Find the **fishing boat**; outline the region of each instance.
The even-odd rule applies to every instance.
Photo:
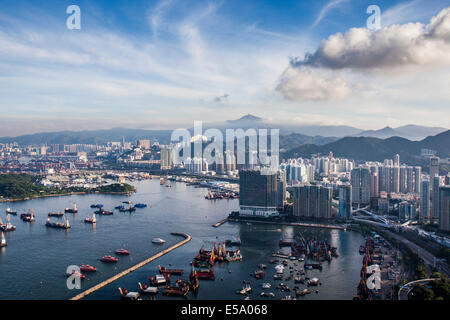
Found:
[[[48,215],[48,217],[61,217],[65,214],[62,212],[49,212]]]
[[[155,295],[157,294],[159,290],[158,287],[150,287],[146,284],[142,285],[140,282],[138,283],[140,290],[141,294],[151,295]]]
[[[35,221],[34,212],[35,211],[31,210],[30,213],[25,213],[21,214],[20,218],[24,221],[27,222],[31,222]]]
[[[94,214],[107,215],[111,215],[114,213],[111,211],[107,211],[101,208],[93,213],[96,213]]]
[[[94,213],[92,216],[92,218],[90,218],[86,217],[84,220],[85,223],[94,224],[96,223],[96,218]]]
[[[104,256],[99,260],[103,262],[114,263],[118,261],[118,259],[109,255],[106,255]]]
[[[78,211],[76,203],[74,203],[73,206],[73,208],[65,208],[65,213],[78,213]]]
[[[117,249],[115,252],[115,254],[120,255],[130,255],[130,251],[129,251],[125,249],[121,248],[122,249]]]
[[[17,211],[13,211],[9,208],[6,209],[6,214],[17,215]]]
[[[239,290],[236,291],[237,294],[246,295],[250,294],[252,292],[252,288],[249,282],[244,282],[243,288]]]
[[[150,277],[150,284],[153,286],[160,286],[168,284],[170,281],[170,274],[165,274],[163,275],[157,275]]]
[[[126,289],[123,289],[123,290],[119,287],[118,289],[120,293],[121,299],[124,300],[141,300],[141,298],[138,292],[130,292]]]
[[[84,279],[85,277],[84,275],[78,272],[74,271],[70,272],[72,273],[68,273],[66,274],[68,277],[73,276],[77,278]]]
[[[97,270],[96,268],[90,265],[86,265],[84,264],[80,266],[80,271],[87,272],[96,272]]]
[[[146,205],[148,204],[139,203],[135,204],[135,207],[138,208],[145,208],[148,206]]]
[[[1,234],[0,247],[6,247],[7,245],[7,243],[3,232],[1,232]]]
[[[164,239],[158,238],[154,238],[153,240],[152,238],[152,243],[159,244],[164,244],[166,241]]]
[[[158,266],[159,272],[162,274],[180,275],[183,275],[184,271],[183,269],[168,269],[165,267],[161,267],[159,264]]]
[[[45,225],[46,227],[55,228],[66,229],[70,229],[71,225],[70,227],[69,221],[66,217],[65,222],[65,223],[56,222],[52,222],[50,221],[50,217],[48,217]]]

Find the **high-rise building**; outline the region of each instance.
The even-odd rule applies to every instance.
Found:
[[[438,222],[439,220],[439,188],[441,184],[441,180],[439,176],[434,176],[431,180],[431,209],[431,218],[434,222]]]
[[[240,187],[239,202],[240,207],[239,214],[245,216],[251,216],[268,217],[278,215],[277,206],[277,172],[266,169],[261,170],[239,170],[239,185]]]
[[[173,165],[172,152],[172,150],[168,148],[164,148],[162,149],[161,150],[161,159],[160,166],[162,170],[168,170],[172,169]]]
[[[420,222],[423,223],[428,222],[430,219],[430,182],[427,180],[423,180],[421,184],[420,209]]]
[[[366,168],[356,168],[351,171],[351,177],[352,193],[353,191],[352,198],[353,202],[359,204],[368,204],[370,201],[370,192],[371,180],[370,171]]]
[[[350,185],[343,185],[339,186],[339,217],[342,219],[347,219],[345,220],[351,219],[352,215],[352,186]]]
[[[370,179],[371,177],[370,188],[370,198],[377,198],[379,195],[379,181],[378,174],[376,173],[371,173]]]
[[[286,177],[286,171],[282,170],[278,170],[277,183],[277,208],[282,209],[283,209],[286,202],[286,184],[287,186]]]
[[[439,229],[445,231],[450,231],[450,219],[449,214],[450,216],[450,186],[444,186],[439,188],[439,202],[440,206],[439,213],[440,211]]]
[[[399,154],[396,154],[394,157],[394,166],[398,167],[399,165],[400,167],[400,158]]]
[[[434,177],[439,175],[439,158],[434,156],[430,158],[430,164],[429,169],[430,179],[431,183],[433,180]],[[433,189],[433,182],[430,186],[432,192]]]
[[[150,140],[147,139],[137,140],[137,145],[142,148],[147,150],[151,148],[151,145]]]
[[[414,166],[414,193],[418,193],[418,195],[421,191],[421,167],[416,166],[415,168]]]
[[[297,186],[292,189],[294,202],[293,205],[293,212],[294,216],[301,217],[325,219],[331,218],[332,208],[332,190],[331,188],[314,185],[306,185],[302,186]]]

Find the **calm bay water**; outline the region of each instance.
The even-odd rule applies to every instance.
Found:
[[[18,212],[18,216],[11,216],[11,223],[17,227],[17,231],[5,233],[8,246],[0,250],[0,299],[68,299],[81,291],[67,289],[65,271],[69,265],[91,264],[99,270],[92,274],[86,274],[86,279],[82,280],[82,291],[139,262],[181,240],[181,237],[171,236],[170,232],[182,232],[190,234],[193,238],[191,242],[183,246],[91,295],[86,299],[119,299],[117,287],[126,288],[131,291],[138,291],[138,282],[147,283],[149,276],[157,274],[157,264],[184,269],[186,279],[190,269],[189,263],[201,247],[210,250],[214,242],[242,238],[241,251],[244,257],[243,261],[215,265],[216,281],[201,281],[197,295],[189,294],[187,299],[243,299],[234,292],[241,288],[243,280],[251,281],[254,291],[252,298],[259,298],[262,291],[261,284],[269,281],[273,285],[271,290],[279,298],[293,293],[284,293],[275,289],[278,282],[273,281],[274,265],[270,265],[271,254],[277,250],[280,238],[289,238],[301,231],[304,236],[317,236],[322,239],[326,238],[339,249],[340,256],[329,263],[324,263],[323,271],[313,270],[307,272],[307,276],[320,278],[322,285],[317,288],[319,293],[305,296],[299,299],[352,299],[358,283],[362,259],[357,250],[364,239],[358,233],[337,230],[311,229],[287,226],[229,223],[213,229],[212,224],[222,219],[238,207],[238,200],[207,201],[203,198],[208,190],[187,186],[183,183],[172,183],[171,189],[160,185],[158,180],[149,180],[136,183],[138,192],[130,196],[104,195],[81,195],[42,199],[13,203],[0,203],[0,215],[4,222],[6,218],[5,209],[9,207]],[[90,204],[103,203],[106,210],[111,210],[122,201],[144,202],[150,206],[132,213],[121,213],[115,210],[113,216],[97,216],[97,226],[83,223],[84,218],[93,214]],[[68,214],[72,228],[68,230],[49,229],[44,226],[49,211],[60,211],[72,206],[73,202],[77,203],[79,211],[76,215]],[[131,256],[120,257],[117,264],[106,264],[97,260],[106,254],[112,254],[117,248],[125,248],[131,251]],[[249,276],[262,263],[267,264],[265,280],[256,280]],[[27,223],[20,220],[20,214],[32,208],[36,213],[36,222]],[[159,237],[168,241],[163,245],[152,244],[151,239]],[[292,289],[294,281],[285,281]],[[159,294],[156,299],[168,299]]]

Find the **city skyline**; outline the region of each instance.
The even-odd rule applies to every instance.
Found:
[[[450,127],[446,113],[449,100],[446,91],[450,63],[448,59],[450,10],[443,1],[378,1],[374,3],[345,0],[318,1],[313,4],[293,1],[261,5],[253,2],[220,1],[186,2],[163,0],[150,2],[137,1],[131,6],[122,1],[90,3],[82,0],[77,3],[81,9],[81,30],[68,30],[66,26],[68,2],[56,3],[47,1],[37,6],[29,1],[0,1],[1,83],[1,136],[47,131],[74,130],[120,127],[135,127],[163,129],[192,125],[194,120],[222,121],[225,117],[231,119],[250,113],[269,119],[301,124],[349,125],[364,129],[378,129],[388,126],[394,127],[413,123],[430,126]],[[367,6],[377,4],[381,10],[381,31],[370,32],[366,27]],[[349,55],[355,58],[348,60],[341,58]]]

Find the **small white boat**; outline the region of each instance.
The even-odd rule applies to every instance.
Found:
[[[262,286],[263,289],[270,289],[271,288],[271,284],[269,283],[263,283]]]
[[[152,238],[152,243],[159,244],[164,244],[166,241],[164,239],[158,238],[154,238],[153,240]]]
[[[284,266],[280,264],[276,266],[275,267],[276,273],[279,274],[283,274],[284,270]]]

